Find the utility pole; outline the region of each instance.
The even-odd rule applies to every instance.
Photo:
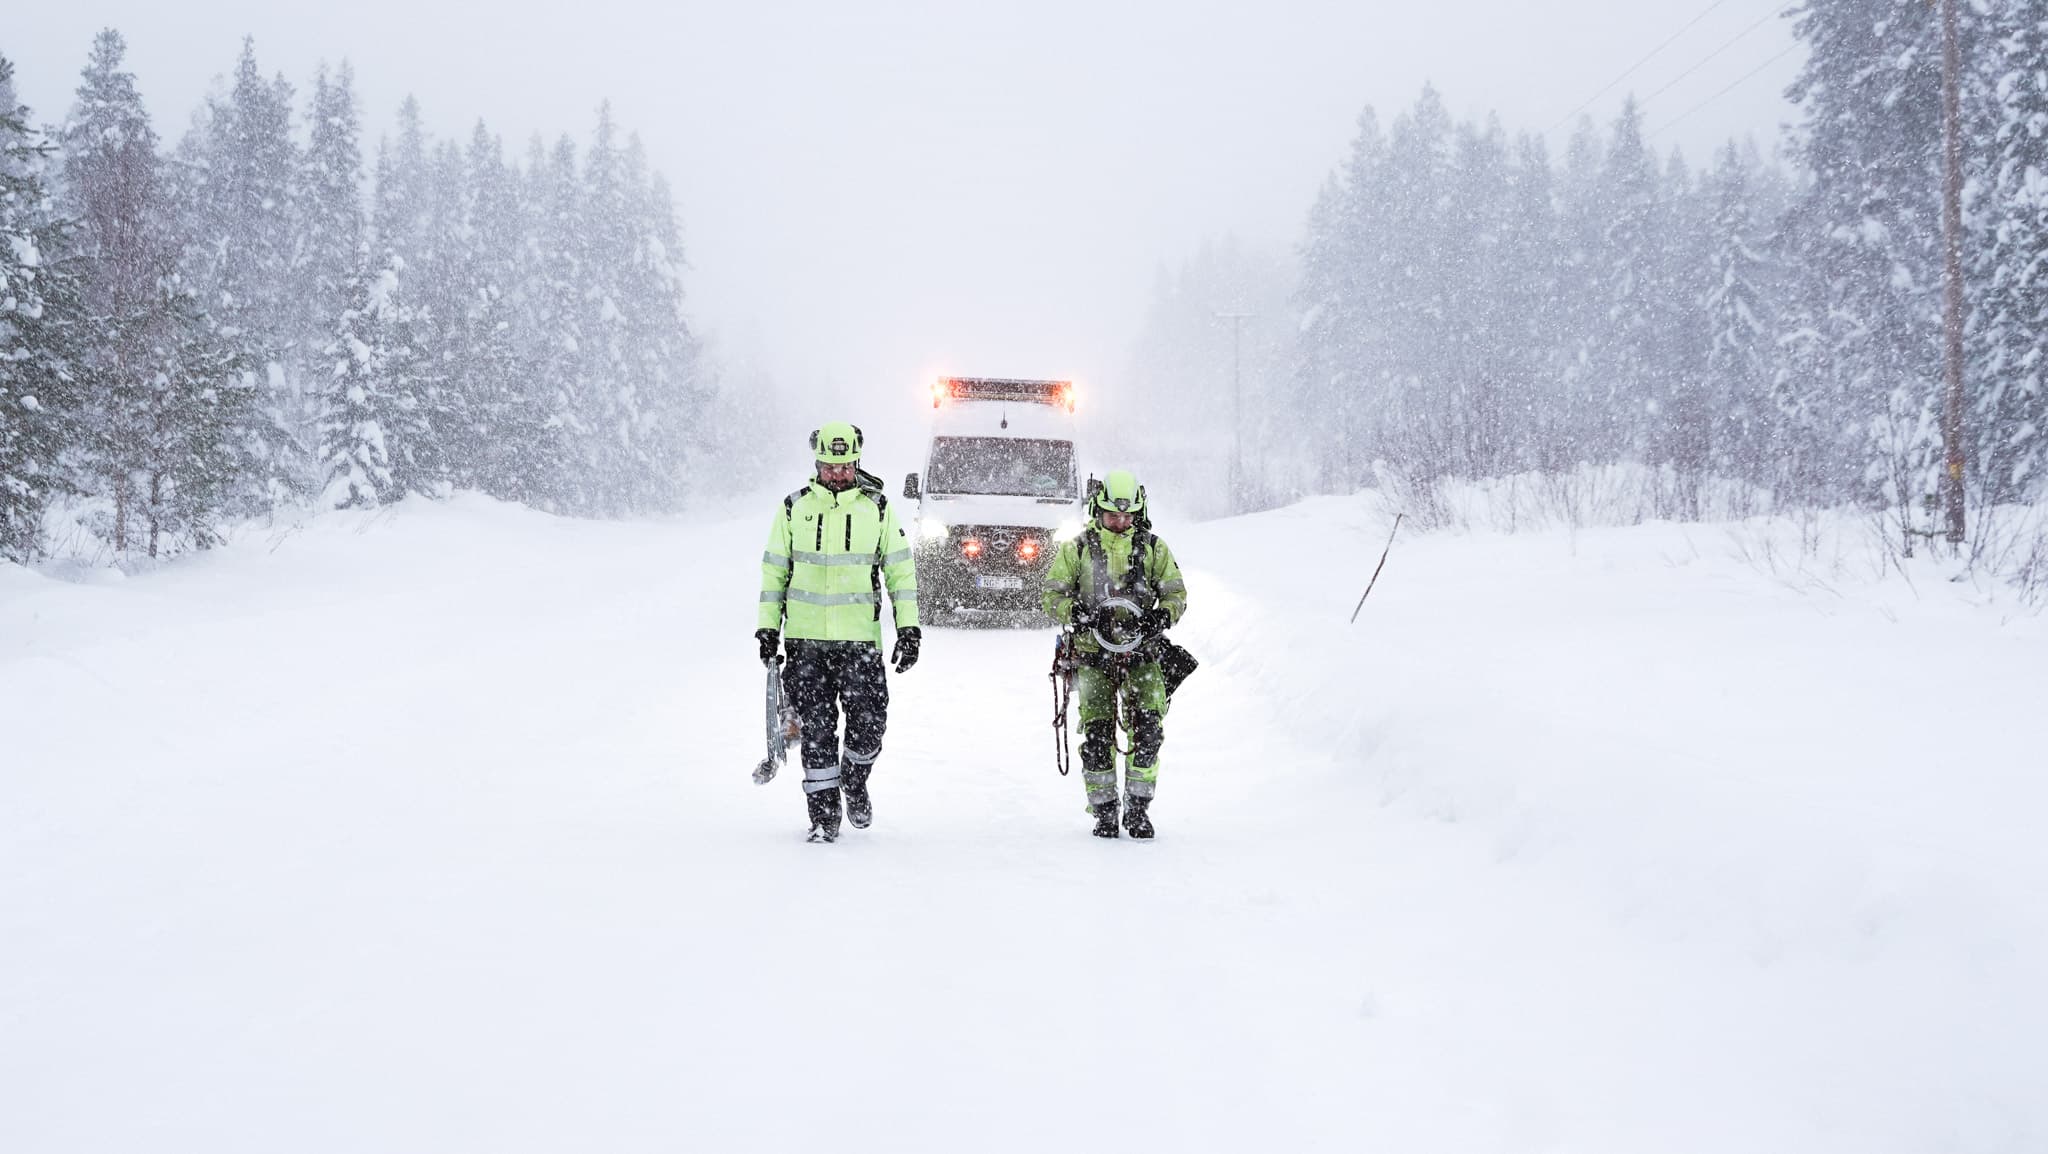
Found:
[[[1241,357],[1241,330],[1243,321],[1257,317],[1255,313],[1231,313],[1217,312],[1215,318],[1231,321],[1233,334],[1233,447],[1228,480],[1230,507],[1233,513],[1243,511],[1243,481],[1244,471],[1242,447],[1243,418],[1240,369]]]
[[[1944,78],[1943,101],[1945,168],[1944,204],[1946,389],[1941,426],[1946,454],[1942,488],[1946,518],[1946,540],[1959,547],[1965,539],[1964,477],[1965,473],[1964,418],[1964,293],[1963,289],[1961,200],[1963,176],[1960,104],[1960,57],[1957,0],[1942,0]]]

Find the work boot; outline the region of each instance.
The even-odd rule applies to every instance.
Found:
[[[1154,837],[1154,829],[1147,812],[1151,798],[1147,797],[1131,797],[1126,799],[1126,809],[1123,815],[1122,822],[1124,828],[1133,839],[1150,839]]]
[[[816,843],[827,843],[835,841],[839,833],[841,821],[840,791],[837,787],[806,794],[811,824],[811,828],[807,840]]]
[[[855,829],[866,829],[872,820],[871,800],[866,785],[873,766],[867,764],[859,764],[848,761],[844,763],[842,773],[847,819]]]
[[[1097,821],[1091,833],[1096,837],[1113,839],[1119,837],[1118,820],[1118,807],[1115,799],[1091,806]]]

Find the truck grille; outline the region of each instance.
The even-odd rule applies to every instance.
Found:
[[[1003,572],[1037,575],[1049,568],[1054,548],[1049,530],[1012,526],[988,525],[959,525],[949,529],[945,552],[950,561],[976,572]]]

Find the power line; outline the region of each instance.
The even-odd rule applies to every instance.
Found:
[[[1773,10],[1767,13],[1707,56],[1648,96],[1641,99],[1639,104],[1646,105],[1695,73],[1767,23],[1779,18],[1780,12]]]
[[[1663,51],[1729,0],[1714,0],[1711,4],[1603,87],[1545,131],[1546,136],[1569,122]]]
[[[1802,45],[1795,43],[1771,57],[1718,92],[1688,109],[1676,117],[1658,126],[1652,134],[1662,133],[1674,127],[1702,109],[1746,83],[1786,56],[1797,50]]]

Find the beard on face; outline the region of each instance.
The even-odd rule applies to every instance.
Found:
[[[858,474],[857,462],[843,466],[836,466],[820,462],[816,470],[819,483],[830,491],[840,492],[855,485]],[[844,475],[830,475],[833,470],[844,468]]]

